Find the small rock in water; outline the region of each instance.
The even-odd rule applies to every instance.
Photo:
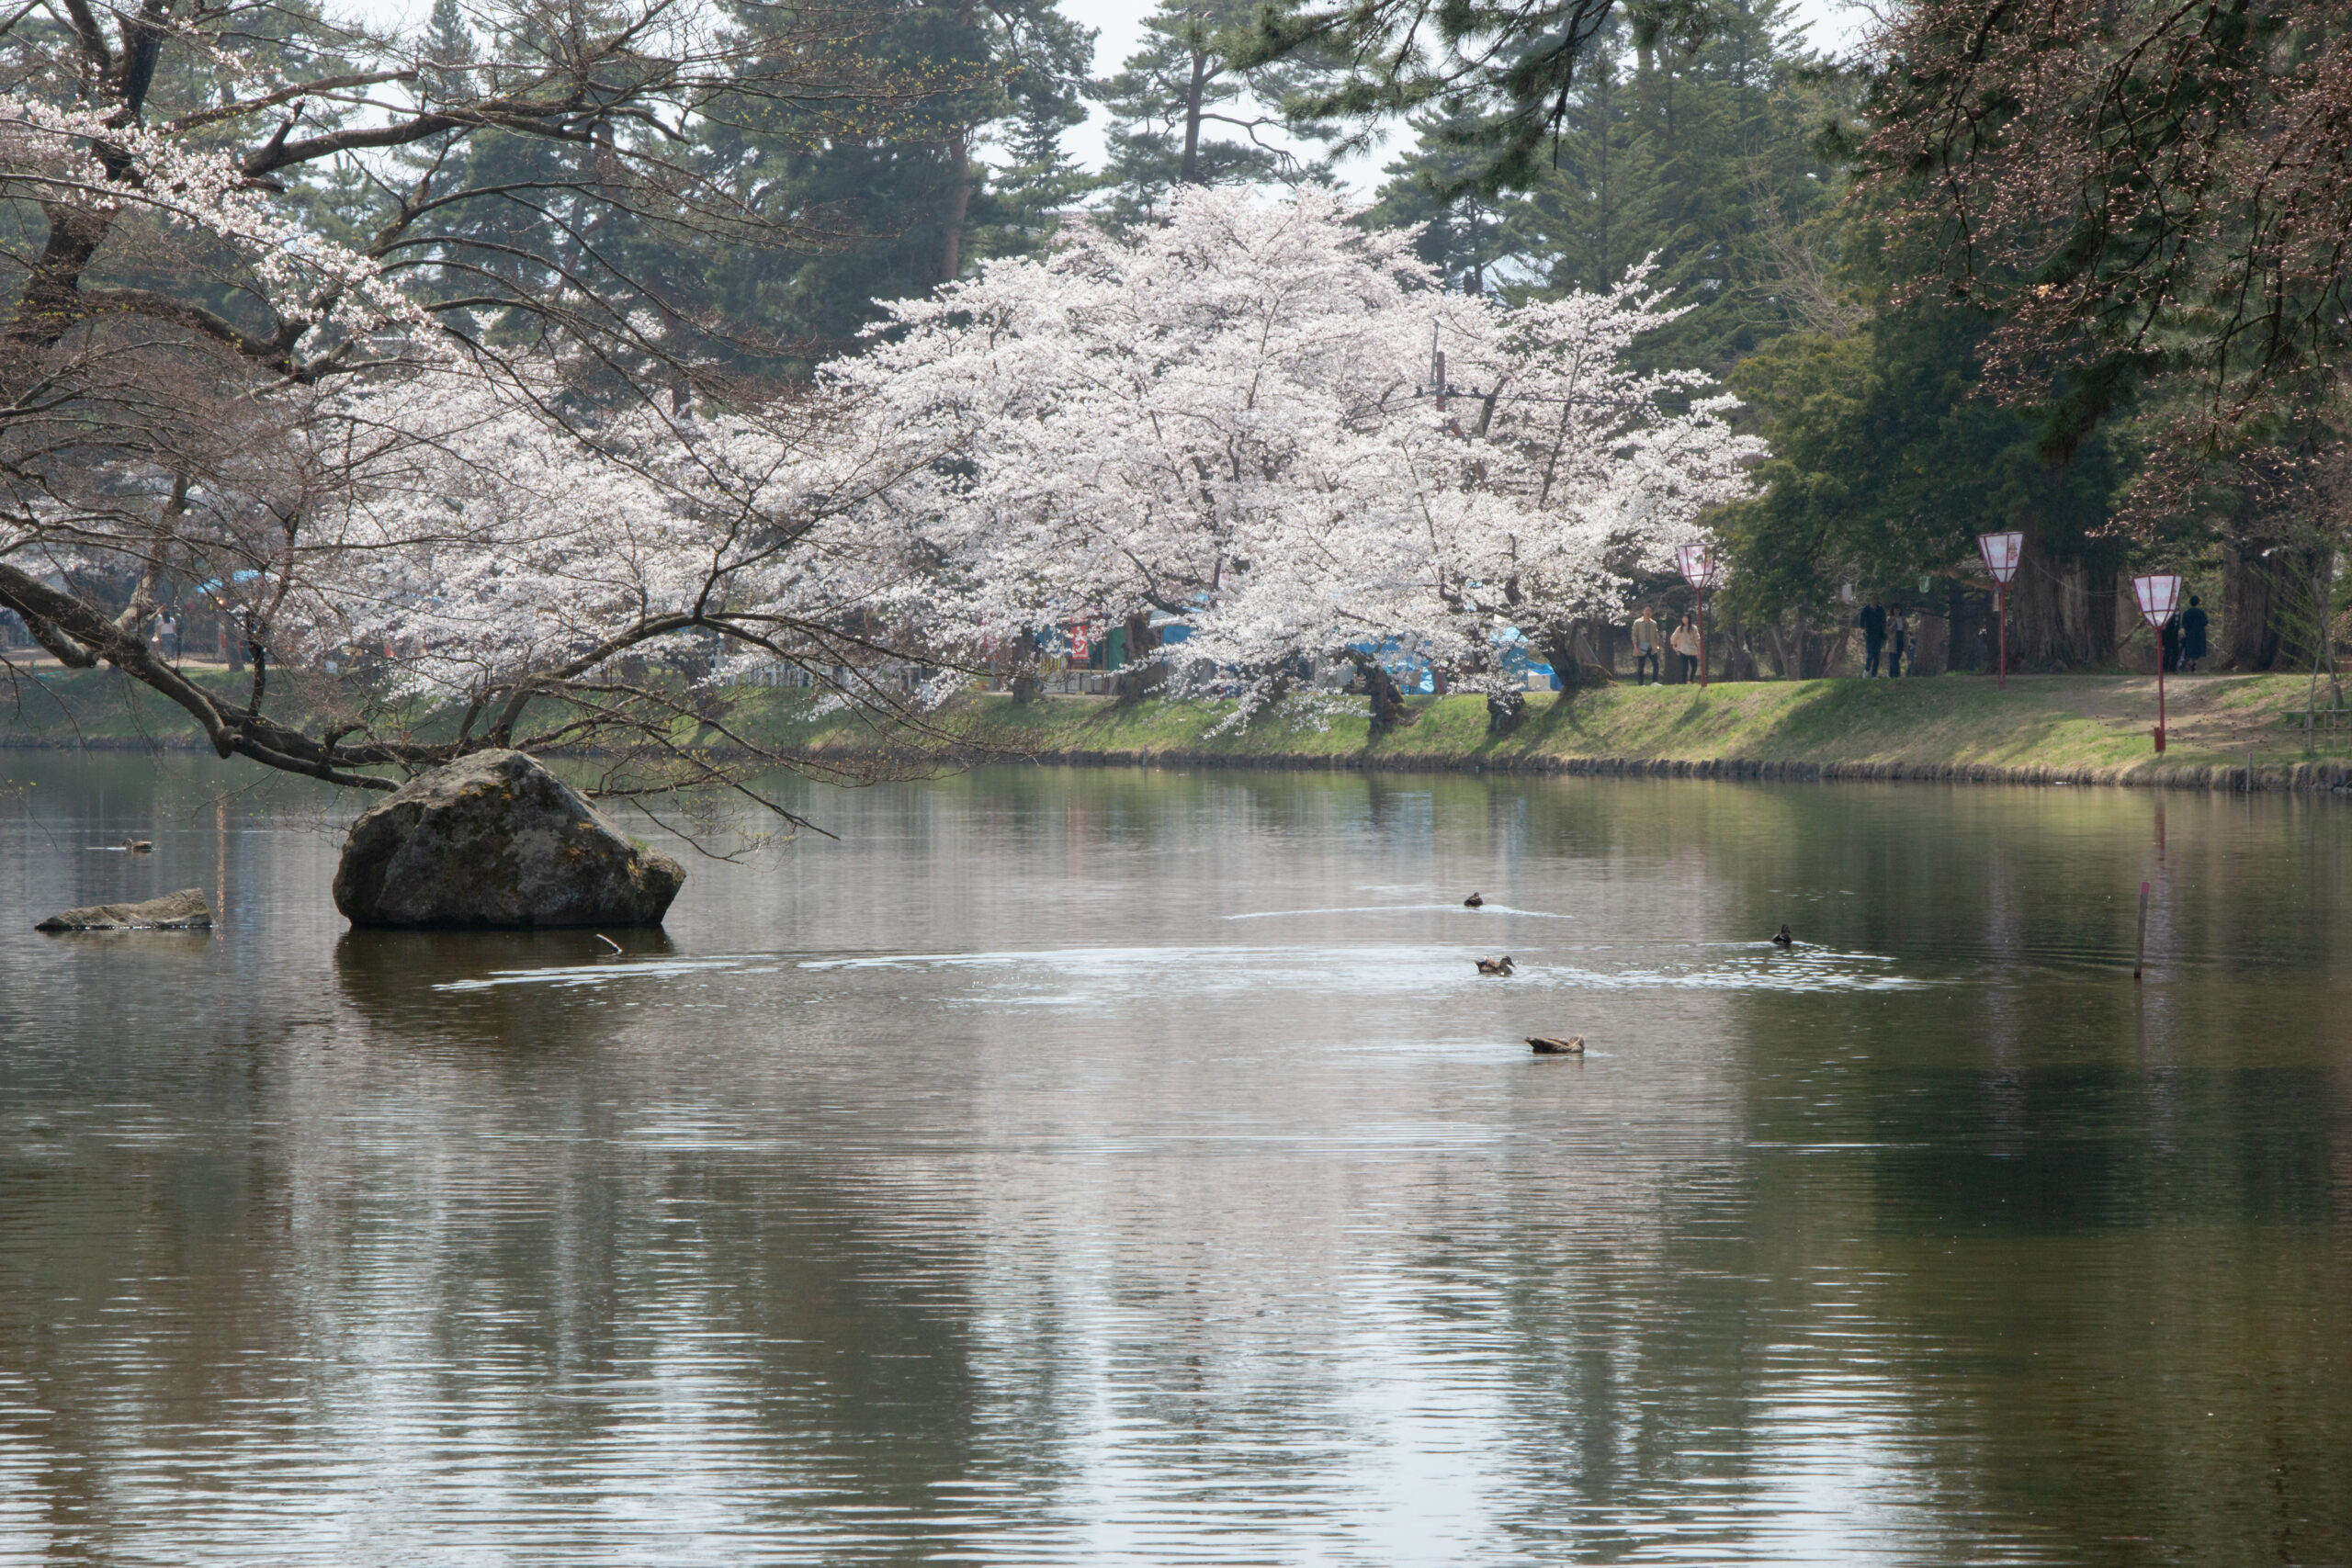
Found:
[[[213,917],[202,889],[189,888],[141,903],[105,905],[67,910],[39,922],[36,930],[50,931],[130,931],[138,930],[188,931],[211,930]]]
[[[333,886],[337,907],[356,926],[417,929],[514,929],[658,924],[684,880],[684,869],[665,856],[634,846],[588,801],[524,753],[503,749],[476,753],[413,781],[359,817],[351,829]]]

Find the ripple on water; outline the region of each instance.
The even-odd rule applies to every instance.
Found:
[[[2165,837],[2149,792],[1998,792],[1455,780],[1400,814],[1377,781],[1335,776],[1196,781],[1035,772],[827,795],[840,843],[800,845],[787,873],[699,871],[663,939],[591,963],[588,933],[334,941],[326,896],[334,843],[294,824],[199,836],[225,919],[200,963],[166,966],[127,944],[32,940],[31,915],[113,895],[126,862],[1,816],[0,1042],[0,1562],[360,1568],[425,1565],[1311,1562],[1367,1564],[2095,1562],[2112,1568],[2352,1557],[2347,1019],[2343,815],[2173,796]],[[2112,964],[2153,855],[2204,877],[2151,917],[2149,984]],[[1585,1035],[1589,1059],[1532,1058],[1531,1032]],[[1551,908],[1441,902],[1483,883]],[[1767,933],[1786,918],[1817,947],[1690,939]],[[30,758],[67,784],[119,763]],[[1469,960],[1506,950],[1520,974],[1483,979]]]
[[[1767,943],[1617,944],[1516,949],[1517,973],[1505,981],[1478,976],[1472,961],[1495,951],[1487,947],[1355,943],[1325,945],[1091,946],[964,953],[899,953],[810,955],[765,954],[598,963],[500,971],[435,985],[436,991],[460,993],[522,985],[572,988],[649,983],[711,975],[856,975],[894,970],[1001,976],[998,984],[965,999],[1018,1005],[1062,1005],[1147,985],[1165,996],[1205,995],[1268,986],[1419,993],[1456,987],[1612,990],[1687,989],[1801,993],[1917,989],[1939,982],[1901,972],[1894,957],[1807,946],[1785,952]],[[1043,995],[1036,982],[1048,976],[1058,983]]]

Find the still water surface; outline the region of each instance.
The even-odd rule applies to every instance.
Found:
[[[693,872],[667,928],[602,964],[593,937],[348,934],[327,896],[345,804],[200,761],[14,756],[1,771],[38,786],[0,805],[0,1562],[143,1564],[650,1564],[922,1562],[2346,1563],[2352,1552],[2352,821],[2344,802],[2115,792],[1021,770],[797,798],[839,835]],[[216,895],[224,924],[206,936],[39,937],[41,912],[196,885]],[[2136,893],[2154,883],[2147,983],[2129,977]],[[1525,1033],[1582,1033],[1585,1060],[1532,1058]],[[1471,958],[1508,951],[1520,975],[1481,980]],[[96,849],[137,830],[152,857]]]

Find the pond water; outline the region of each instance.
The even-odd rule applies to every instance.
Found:
[[[851,792],[792,785],[794,799],[834,832],[693,873],[666,929],[599,963],[594,937],[349,934],[327,893],[345,802],[202,760],[12,755],[0,811],[0,1562],[244,1565],[903,1562],[2344,1563],[2352,1547],[2352,818],[2344,801],[2082,790],[1010,770]],[[55,908],[203,886],[223,914],[211,935],[38,936],[30,922]],[[2153,884],[2146,981],[2130,976],[2141,881]],[[1584,1035],[1585,1058],[1533,1058],[1526,1033]],[[1481,979],[1472,958],[1504,952],[1519,974]]]

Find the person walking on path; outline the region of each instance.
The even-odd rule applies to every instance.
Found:
[[[2180,617],[2181,625],[2179,659],[2181,667],[2194,672],[2199,662],[2208,655],[2207,637],[2208,613],[2202,608],[2199,596],[2193,594],[2189,597],[2188,607]]]
[[[1700,634],[1693,617],[1687,613],[1673,633],[1670,641],[1671,648],[1680,658],[1680,683],[1691,683],[1695,678],[1702,649]]]
[[[1911,623],[1903,605],[1898,602],[1891,609],[1888,626],[1890,643],[1888,675],[1890,679],[1899,679],[1903,672],[1904,660],[1910,645]]]
[[[1878,678],[1887,628],[1887,613],[1882,605],[1873,603],[1864,606],[1858,618],[1857,625],[1863,633],[1867,678]]]
[[[1644,683],[1643,677],[1645,665],[1649,677],[1648,683],[1662,683],[1662,667],[1659,628],[1649,608],[1645,605],[1630,628],[1636,656],[1636,686]]]
[[[2176,616],[2165,621],[2160,632],[2160,654],[2163,671],[2175,673],[2180,669],[2181,656],[2181,629],[2179,617]]]

